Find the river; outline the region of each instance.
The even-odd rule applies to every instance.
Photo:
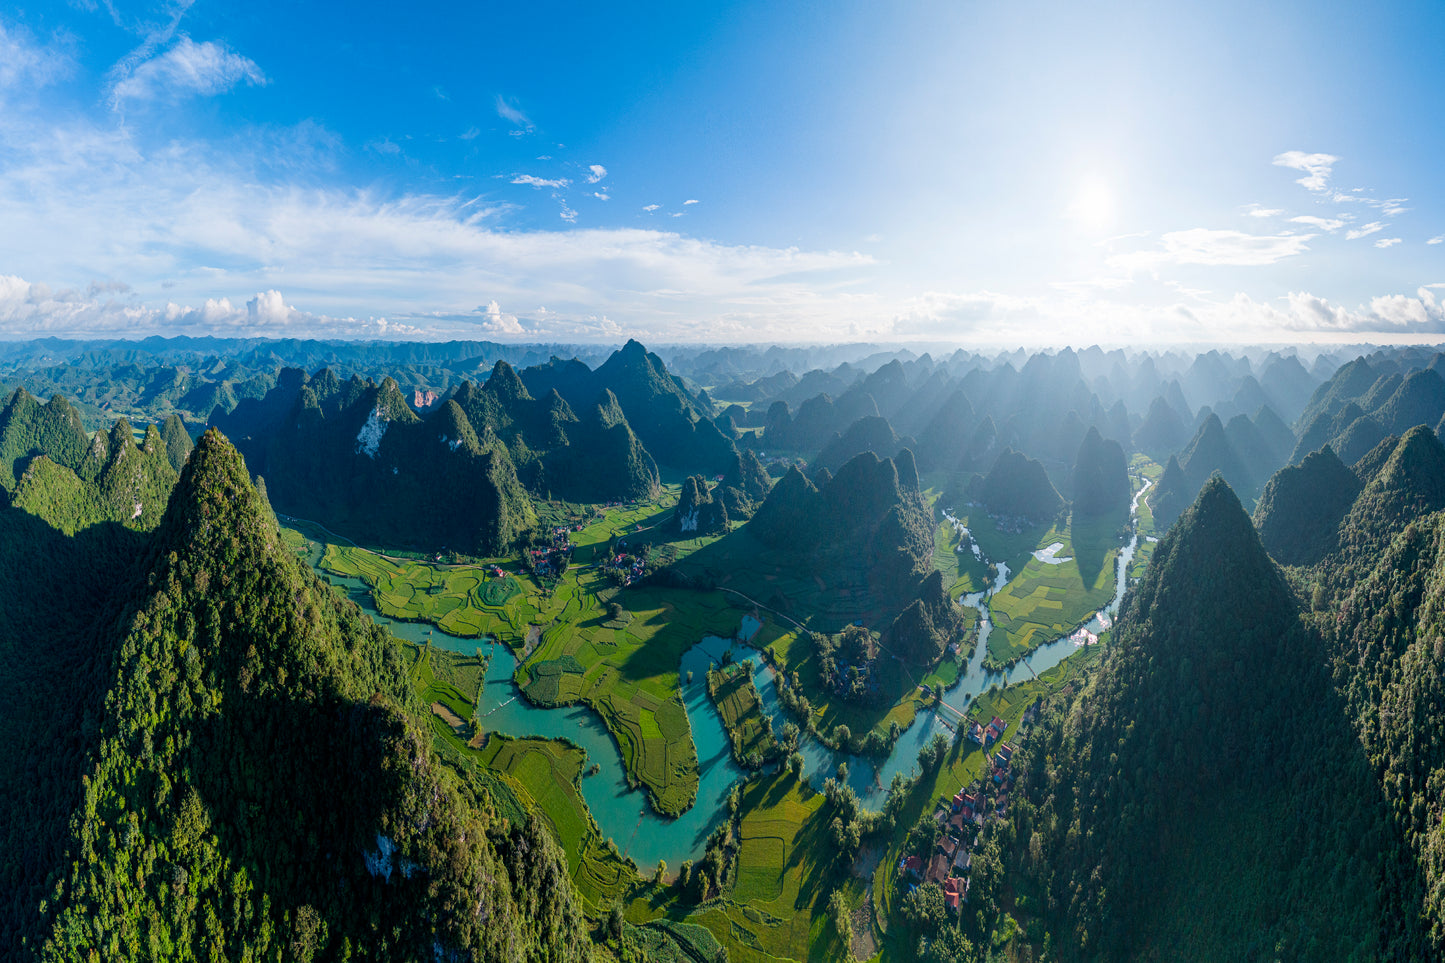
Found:
[[[708,635],[681,656],[679,679],[699,761],[699,786],[696,804],[679,818],[669,819],[650,812],[643,790],[628,787],[619,749],[597,714],[585,705],[544,709],[527,702],[514,682],[517,660],[508,647],[484,639],[456,638],[425,624],[391,620],[377,612],[369,589],[359,580],[321,571],[322,546],[310,539],[312,567],[399,638],[471,655],[479,646],[491,655],[478,710],[484,729],[520,736],[567,739],[581,746],[600,771],[581,780],[582,793],[602,833],[614,839],[622,852],[636,860],[644,875],[662,858],[674,869],[684,860],[701,858],[709,832],[723,821],[728,790],[745,775],[731,758],[730,743],[720,715],[706,692],[705,671],[731,649],[735,658],[749,659],[764,709],[773,718],[775,734],[781,735],[787,717],[779,701],[773,674],[756,650],[741,642]],[[927,708],[900,737],[887,761],[835,752],[804,733],[799,750],[805,756],[805,775],[816,788],[844,762],[848,764],[848,783],[867,806],[880,807],[894,773],[911,773],[919,751],[938,731],[952,738],[951,714]],[[957,686],[944,692],[944,703],[965,714],[972,699],[996,683],[1001,687],[1029,679],[1056,665],[1079,649],[1068,637],[1046,643],[1002,673],[983,670],[990,624],[986,599],[1004,588],[1012,574],[999,562],[994,583],[985,591],[963,597],[962,603],[981,612],[977,644]],[[1127,587],[1127,573],[1139,539],[1131,524],[1131,538],[1116,560],[1116,591],[1110,602],[1083,626],[1091,632],[1100,633],[1117,613]],[[1137,517],[1138,501],[1151,485],[1147,479],[1131,501],[1131,521]],[[739,637],[750,638],[757,623],[744,615]]]

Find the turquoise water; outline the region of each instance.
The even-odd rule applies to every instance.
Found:
[[[471,655],[479,645],[492,655],[478,711],[484,728],[520,737],[565,738],[581,746],[600,771],[582,778],[582,793],[602,833],[614,839],[622,852],[634,859],[645,874],[662,858],[675,870],[682,860],[701,858],[708,834],[723,821],[728,792],[745,774],[731,759],[730,744],[720,715],[706,692],[705,672],[731,649],[735,659],[751,659],[753,679],[778,736],[788,720],[778,698],[773,674],[757,651],[744,643],[708,635],[681,656],[679,678],[699,760],[700,782],[695,806],[675,820],[651,812],[643,789],[628,788],[619,748],[597,714],[585,706],[540,709],[522,697],[513,679],[518,663],[508,647],[485,640],[455,638],[428,625],[390,620],[376,612],[371,594],[362,582],[317,570],[396,637]],[[848,785],[873,809],[881,806],[894,773],[910,774],[916,767],[918,753],[937,732],[952,739],[951,714],[932,709],[920,712],[886,761],[834,752],[804,733],[799,750],[805,757],[805,777],[818,789],[842,761],[848,764]],[[1000,562],[996,581],[987,590],[962,599],[982,613],[977,645],[958,685],[945,693],[944,702],[965,713],[971,700],[995,683],[1002,687],[1032,678],[1079,650],[1067,637],[1042,645],[1005,672],[985,672],[982,665],[991,628],[986,601],[1006,585],[1012,573]],[[1095,633],[1102,630],[1104,618],[1116,615],[1127,586],[1127,572],[1139,540],[1135,533],[1118,557],[1116,593],[1110,603],[1084,626]],[[761,624],[751,616],[743,616],[738,638],[750,639]],[[312,566],[319,566],[321,550],[313,541]],[[1147,480],[1131,504],[1131,513],[1149,486]]]
[[[734,642],[709,635],[682,655],[679,678],[699,760],[699,787],[696,804],[676,820],[652,813],[644,789],[628,787],[620,751],[598,715],[585,705],[544,709],[529,702],[514,683],[517,659],[507,646],[484,639],[458,639],[428,625],[389,619],[377,612],[370,592],[359,579],[341,577],[316,569],[396,637],[470,655],[479,647],[491,657],[478,710],[484,729],[520,737],[565,738],[582,747],[600,771],[581,780],[582,794],[603,834],[614,839],[622,852],[636,861],[645,875],[662,858],[674,871],[682,860],[701,858],[708,835],[725,819],[727,793],[745,774],[731,759],[730,744],[721,717],[706,691],[706,672]],[[739,632],[749,638],[761,624],[746,615]],[[313,543],[312,565],[319,566],[321,550]],[[693,672],[693,683],[685,682],[689,671]]]

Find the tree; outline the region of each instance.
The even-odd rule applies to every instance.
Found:
[[[849,958],[852,958],[851,947],[853,935],[851,913],[845,896],[841,889],[833,890],[828,903],[828,914],[833,923],[838,938]]]
[[[805,759],[802,753],[795,751],[790,756],[788,762],[788,766],[794,777],[801,781],[803,774]]]
[[[660,885],[663,881],[666,872],[667,866],[665,859],[659,859],[655,872],[653,880],[654,884]]]
[[[621,940],[623,935],[625,919],[623,908],[620,902],[614,902],[610,909],[607,922],[608,934],[611,941],[617,942]]]
[[[901,906],[901,912],[908,925],[916,931],[925,934],[931,934],[943,926],[947,921],[947,909],[942,890],[936,883],[928,882],[912,890],[905,896]]]

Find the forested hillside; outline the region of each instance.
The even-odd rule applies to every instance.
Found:
[[[6,807],[9,856],[4,864],[5,947],[51,959],[433,959],[438,954],[492,960],[584,958],[587,941],[556,844],[536,822],[500,819],[486,788],[437,762],[395,643],[301,566],[285,548],[235,449],[210,431],[192,453],[160,525],[151,536],[96,524],[67,539],[19,508],[0,513],[11,534],[29,532],[28,540],[5,539],[5,552],[48,545],[58,566],[50,581],[96,580],[93,608],[58,605],[56,615],[37,614],[59,636],[39,654],[16,647],[29,611],[17,598],[44,588],[8,558],[4,625],[9,657],[1,685],[18,695],[62,653],[71,664],[65,684],[76,691],[54,722],[38,703],[14,733],[31,751],[19,757],[48,773],[37,796],[32,772],[3,771],[10,787],[25,785],[31,807]]]
[[[1246,959],[1267,947],[1280,959],[1343,959],[1372,953],[1377,941],[1375,873],[1382,815],[1363,756],[1332,689],[1324,644],[1300,622],[1288,588],[1261,546],[1235,494],[1216,476],[1158,547],[1152,565],[1124,611],[1099,671],[1075,703],[1057,708],[1024,749],[1024,796],[1014,816],[1020,870],[1054,928],[1054,946],[1063,959],[1151,959],[1168,946],[1171,959]]]

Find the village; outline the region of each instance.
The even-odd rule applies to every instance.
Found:
[[[582,531],[583,525],[579,523],[571,527],[563,526],[553,527],[550,532],[551,542],[541,547],[533,546],[527,550],[526,560],[533,573],[539,577],[559,577],[569,565],[576,546],[570,539],[571,533]]]
[[[920,855],[909,855],[899,863],[899,880],[910,889],[932,882],[942,889],[946,906],[954,913],[959,913],[968,896],[973,849],[989,819],[1002,820],[1007,817],[1014,774],[1011,765],[1017,746],[1001,741],[1008,724],[996,715],[986,725],[976,720],[961,720],[962,737],[980,746],[984,754],[985,766],[981,777],[958,789],[951,799],[940,799],[932,817],[939,827],[931,852],[926,859]],[[1041,698],[1026,709],[1021,720],[1021,729],[1033,725],[1042,706]]]

